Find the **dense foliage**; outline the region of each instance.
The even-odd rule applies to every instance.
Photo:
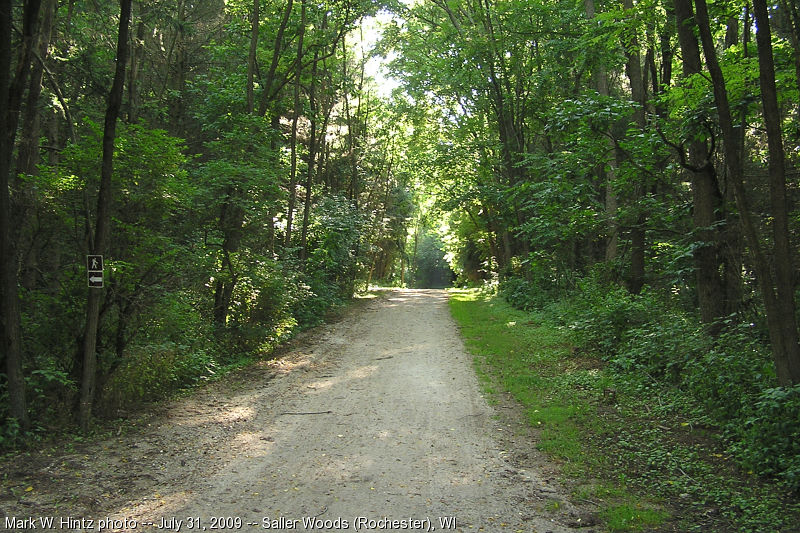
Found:
[[[154,399],[268,351],[297,328],[315,323],[330,309],[370,283],[443,287],[455,274],[461,284],[496,284],[513,304],[530,310],[565,301],[564,322],[614,369],[679,388],[701,403],[709,420],[722,427],[743,463],[799,487],[798,426],[800,359],[796,314],[798,133],[800,126],[800,14],[794,1],[743,0],[433,0],[422,2],[271,0],[171,0],[113,5],[87,1],[3,0],[0,4],[0,215],[3,348],[0,381],[0,445],[12,444],[21,436],[77,423],[85,430],[94,415],[117,416],[129,405]],[[403,87],[382,99],[368,75],[363,25],[380,11],[392,14],[377,47]],[[105,257],[104,288],[87,288],[86,255]]]
[[[347,2],[178,0],[138,3],[29,1],[3,3],[0,16],[13,27],[4,29],[2,55],[4,162],[3,190],[9,192],[3,223],[4,339],[0,375],[0,448],[78,423],[86,429],[93,417],[126,416],[132,408],[216,375],[251,358],[268,355],[274,346],[297,329],[317,323],[369,282],[396,282],[398,259],[409,260],[405,242],[414,212],[412,181],[397,139],[403,124],[375,95],[374,83],[364,71],[368,58],[356,29],[379,8],[369,0]],[[103,288],[87,288],[87,253],[104,256]],[[92,298],[97,298],[96,340],[90,349],[86,341],[92,317]],[[105,175],[106,154],[114,167]],[[106,224],[108,238],[101,238],[100,225]],[[110,134],[114,152],[104,150]]]
[[[585,1],[435,0],[395,6],[402,18],[389,25],[382,46],[404,88],[396,104],[417,118],[407,144],[428,174],[425,183],[442,223],[447,255],[462,284],[497,283],[509,302],[524,309],[539,309],[561,301],[565,324],[584,337],[587,348],[622,373],[679,388],[702,405],[708,421],[722,427],[741,461],[758,472],[777,475],[797,489],[800,460],[797,389],[800,379],[800,355],[796,319],[798,130],[800,115],[800,14],[795,3],[734,0],[643,0]]]
[[[744,532],[793,531],[800,516],[800,500],[788,490],[792,479],[765,479],[754,474],[761,469],[741,453],[756,450],[763,457],[792,457],[779,425],[792,423],[786,414],[774,410],[771,427],[762,420],[737,425],[731,418],[722,433],[713,424],[721,419],[721,395],[734,402],[726,415],[742,412],[765,414],[759,406],[746,404],[759,395],[754,391],[743,391],[723,377],[690,368],[688,377],[674,375],[663,381],[656,378],[663,367],[686,368],[679,347],[696,345],[697,324],[690,325],[646,295],[632,297],[626,293],[608,299],[603,288],[584,281],[581,292],[528,311],[512,307],[499,295],[484,289],[458,289],[451,291],[450,306],[488,394],[502,403],[509,393],[524,408],[538,448],[560,464],[576,501],[591,502],[607,531],[737,531]],[[770,363],[767,349],[753,354],[753,366],[741,355],[757,346],[745,341],[746,331],[731,332],[710,357],[698,357],[697,363],[717,365],[720,359],[735,358],[745,372]],[[620,328],[602,329],[611,319],[602,309],[605,303],[633,321],[638,331],[615,340]],[[746,427],[764,433],[758,441],[743,440],[749,451],[721,437]],[[620,356],[610,363],[598,358],[598,343]],[[693,383],[712,393],[706,400],[686,393]],[[645,310],[651,303],[667,314],[660,320]],[[650,361],[659,348],[669,353],[660,361]],[[686,360],[695,360],[696,353],[686,353]],[[689,343],[674,335],[689,335]],[[747,467],[737,467],[736,459]]]

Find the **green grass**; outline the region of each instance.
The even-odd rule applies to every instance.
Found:
[[[661,510],[648,508],[626,503],[622,504],[609,506],[601,512],[601,516],[604,520],[608,529],[610,532],[641,531],[660,525],[669,517],[668,513]]]
[[[575,500],[593,503],[607,531],[696,531],[793,532],[800,521],[800,507],[797,498],[777,483],[763,480],[734,466],[717,431],[702,424],[682,391],[664,388],[630,376],[614,374],[584,346],[576,346],[572,330],[559,324],[557,317],[544,311],[525,312],[514,309],[501,299],[477,290],[451,290],[450,309],[475,360],[476,371],[489,398],[497,392],[509,392],[525,411],[529,424],[536,429],[537,446],[558,464]]]
[[[581,361],[573,356],[574,349],[569,331],[556,327],[544,314],[524,312],[512,308],[500,298],[490,297],[477,290],[451,290],[450,311],[459,324],[465,343],[475,357],[476,370],[490,399],[497,389],[510,393],[519,404],[525,408],[529,424],[538,430],[538,447],[562,465],[562,470],[574,477],[585,477],[603,462],[590,451],[590,443],[585,437],[587,430],[602,431],[602,425],[595,416],[596,404],[610,382],[592,361]],[[621,485],[605,493],[600,514],[610,531],[641,531],[643,527],[658,525],[670,516],[656,505],[647,503]]]

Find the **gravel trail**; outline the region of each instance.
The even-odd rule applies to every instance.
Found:
[[[18,487],[31,483],[34,489],[17,501],[0,500],[4,516],[53,517],[62,531],[157,531],[259,531],[515,531],[536,532],[591,531],[570,522],[569,505],[555,483],[533,462],[529,465],[516,460],[508,427],[487,403],[447,307],[445,291],[397,289],[369,301],[337,323],[323,327],[272,362],[257,365],[167,405],[140,427],[89,448],[54,458],[37,458],[39,481],[26,479]]]

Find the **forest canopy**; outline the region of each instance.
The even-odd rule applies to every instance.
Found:
[[[762,473],[777,474],[797,488],[799,476],[800,349],[797,333],[798,172],[800,136],[800,12],[795,2],[676,0],[563,1],[434,0],[395,7],[402,16],[387,26],[383,43],[392,74],[403,82],[395,102],[415,119],[408,146],[427,175],[423,189],[435,199],[434,210],[446,224],[445,247],[461,283],[493,283],[512,304],[525,309],[549,309],[613,370],[681,389],[704,407],[707,417],[733,440],[739,457]]]
[[[405,277],[406,239],[414,214],[414,191],[398,140],[402,127],[365,72],[368,57],[358,30],[381,6],[373,2],[160,1],[107,3],[46,0],[2,3],[3,205],[3,371],[0,381],[1,444],[12,444],[29,430],[42,431],[78,424],[86,430],[94,416],[116,417],[130,407],[207,378],[248,358],[262,356],[298,328],[313,325],[371,279],[387,282]],[[87,288],[87,257],[103,256],[103,266],[88,277],[102,280],[102,288]]]
[[[74,0],[0,0],[0,226],[3,347],[0,380],[0,447],[73,424],[87,431],[95,418],[125,416],[126,409],[207,379],[250,358],[263,356],[295,330],[320,322],[328,311],[370,284],[423,286],[484,285],[497,288],[515,306],[531,309],[569,301],[563,323],[591,340],[609,365],[679,386],[700,399],[758,469],[800,485],[797,438],[800,403],[800,346],[797,329],[798,174],[800,135],[800,9],[792,0],[582,0],[430,0],[414,2],[359,0],[169,0],[109,3]],[[380,60],[399,85],[388,94],[368,73],[367,63]],[[363,32],[378,16],[383,35],[371,50]],[[87,257],[103,256],[103,269],[87,275]]]

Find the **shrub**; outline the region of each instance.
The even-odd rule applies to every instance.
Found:
[[[525,310],[541,309],[554,300],[567,296],[574,287],[575,281],[573,273],[563,265],[553,258],[540,253],[531,253],[529,258],[525,261],[511,263],[515,274],[504,278],[500,284],[500,292],[507,301],[515,307]]]
[[[580,344],[598,352],[608,359],[615,354],[631,328],[639,327],[648,323],[653,312],[659,307],[654,298],[649,295],[631,295],[624,289],[619,287],[603,292],[591,283],[583,288],[576,301],[577,315],[571,326],[578,334]],[[625,361],[619,360],[620,366],[625,367]]]
[[[659,313],[655,312],[643,323],[623,331],[620,335],[622,339],[610,361],[617,369],[627,372],[633,371],[643,373],[655,380],[663,380],[673,384],[679,383],[686,378],[686,369],[692,362],[700,360],[711,347],[710,339],[698,324],[681,313]]]
[[[97,402],[97,406],[102,406],[103,414],[113,417],[121,409],[157,400],[209,377],[214,374],[217,363],[209,352],[203,349],[190,349],[186,346],[169,342],[158,345],[138,346],[133,350],[105,384],[101,394],[101,401]]]
[[[519,309],[528,310],[538,309],[549,299],[543,291],[537,288],[536,284],[523,278],[513,277],[505,278],[500,284],[499,289],[503,297],[513,306]]]
[[[3,421],[0,425],[0,450],[11,449],[23,440],[24,435],[16,419],[8,416],[7,408],[2,410]],[[4,407],[8,405],[8,396],[5,384],[5,374],[0,374],[0,378],[4,378],[1,386],[0,384],[0,406]]]
[[[774,475],[782,479],[794,490],[800,490],[800,415],[800,384],[792,387],[774,387],[763,390],[754,401],[744,423],[732,424],[728,427],[739,439],[732,447],[733,451],[754,471],[760,474]]]
[[[675,307],[671,301],[653,292],[632,295],[620,287],[606,284],[594,275],[579,281],[577,290],[569,296],[543,305],[549,291],[539,289],[536,282],[511,277],[503,282],[502,293],[512,305],[526,308],[541,306],[574,331],[576,344],[585,351],[595,352],[609,363],[608,369],[624,380],[640,380],[680,389],[699,415],[722,428],[733,452],[746,467],[759,474],[778,477],[794,490],[800,490],[800,387],[777,387],[773,363],[768,346],[753,324],[737,322],[733,317],[725,321],[725,328],[717,338],[712,338],[694,314]]]
[[[712,417],[723,424],[730,421],[735,425],[740,424],[749,407],[764,390],[776,385],[773,363],[767,346],[762,343],[754,336],[750,326],[743,324],[737,325],[729,324],[728,328],[713,343],[707,339],[708,348],[687,362],[683,379],[686,387],[693,395],[708,411]],[[683,345],[698,344],[700,339],[685,339]],[[703,333],[698,330],[698,336]]]
[[[311,326],[319,324],[330,309],[343,303],[341,288],[327,277],[323,272],[314,272],[303,278],[298,279],[298,291],[302,296],[294,300],[292,307],[292,314],[301,326]]]

